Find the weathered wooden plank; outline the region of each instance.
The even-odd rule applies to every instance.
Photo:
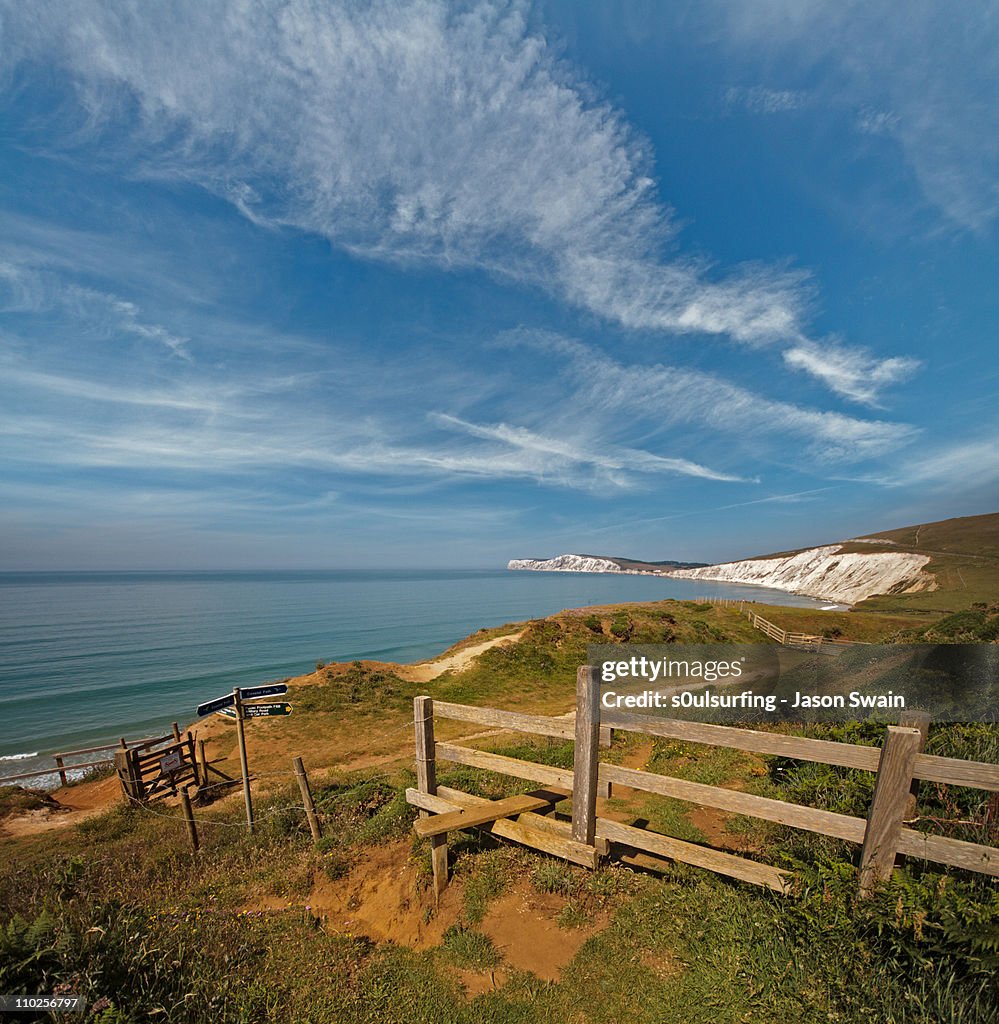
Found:
[[[58,768],[53,767],[4,777],[0,779],[0,786],[16,780],[55,774],[58,772]],[[95,761],[75,764],[68,764],[64,766],[67,772],[77,769],[94,767],[113,763],[113,758],[108,758]]]
[[[570,790],[573,786],[573,771],[562,769],[478,750],[457,744],[438,742],[436,748],[438,758],[519,778],[548,785],[564,786]]]
[[[148,748],[154,747],[172,740],[172,733],[164,736],[150,738],[135,744],[128,744],[129,748],[135,751],[140,752]]]
[[[791,877],[789,873],[769,865],[759,863],[740,857],[654,833],[599,817],[597,821],[597,835],[608,840],[712,871],[747,882],[784,892]]]
[[[970,761],[920,753],[916,756],[913,771],[914,777],[921,780],[960,786],[966,786],[991,791],[999,791],[999,765],[990,763]]]
[[[703,723],[640,716],[604,709],[601,716],[602,723],[617,728],[670,738],[778,756],[782,756],[864,770],[876,771],[879,763],[880,748]]]
[[[744,814],[859,843],[863,842],[866,826],[865,819],[858,818],[763,797],[646,772],[602,763],[600,767],[600,778],[641,790],[735,813]]]
[[[572,836],[575,841],[593,846],[595,835],[600,726],[600,687],[599,670],[594,666],[580,666],[577,673],[574,758],[574,779],[572,817]]]
[[[533,812],[524,812],[515,819],[498,819],[475,827],[493,834],[545,852],[551,855],[591,869],[596,868],[598,860],[597,850],[592,847],[574,842],[571,838],[571,826],[565,822],[558,822]],[[432,796],[420,793],[414,789],[407,789],[407,802],[424,809],[444,813],[463,807],[474,807],[485,800],[441,785],[438,795]]]
[[[172,742],[168,745],[156,750],[150,751],[136,755],[136,761],[141,767],[145,768],[152,764],[157,764],[162,757],[174,752],[179,752],[183,753],[187,748],[187,743],[185,739],[178,742]],[[134,751],[140,748],[130,748]]]
[[[565,797],[552,794],[546,797],[523,794],[485,803],[475,807],[419,819],[414,824],[414,831],[422,838],[443,834],[449,831],[480,825],[501,818],[513,817],[521,813],[550,807]]]
[[[439,717],[492,727],[568,739],[574,738],[574,728],[571,719],[528,714],[490,708],[485,708],[439,701],[435,701],[433,706],[435,715]]]
[[[890,878],[895,859],[898,840],[909,799],[914,761],[922,740],[919,729],[896,726],[889,726],[886,731],[874,793],[869,811],[861,858],[859,887],[861,895],[868,895],[878,883]]]
[[[928,835],[912,829],[902,828],[897,843],[897,851],[902,854],[987,874],[999,877],[999,849],[945,837]]]
[[[68,751],[60,751],[51,755],[54,757],[67,757],[90,753],[99,752],[105,750],[112,750],[118,748],[120,744],[116,743]],[[139,740],[127,741],[126,747],[138,747],[146,743],[150,742],[150,738],[146,738]]]

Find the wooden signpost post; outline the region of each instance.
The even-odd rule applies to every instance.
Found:
[[[247,688],[234,687],[232,693],[208,701],[198,706],[197,711],[199,716],[217,713],[235,719],[248,832],[254,832],[254,816],[247,755],[244,723],[247,718],[281,716],[288,716],[292,711],[292,706],[284,702],[265,703],[261,704],[243,703],[249,699],[268,696],[278,696],[287,693],[288,685],[279,683]]]

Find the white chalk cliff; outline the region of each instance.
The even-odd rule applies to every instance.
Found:
[[[765,586],[845,604],[853,604],[875,595],[912,592],[935,589],[934,576],[922,571],[931,558],[922,554],[899,552],[843,553],[839,544],[805,550],[779,558],[752,559],[708,566],[702,568],[673,570],[668,573],[671,577],[741,583]]]
[[[508,562],[507,568],[511,570],[523,570],[565,572],[569,571],[582,572],[621,573],[621,568],[617,563],[606,558],[572,554],[565,554],[549,559],[513,559]]]

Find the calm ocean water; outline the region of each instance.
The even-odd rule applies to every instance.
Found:
[[[771,589],[627,575],[483,571],[438,571],[0,573],[0,776],[52,765],[44,754],[166,731],[171,721],[193,721],[197,704],[239,685],[248,685],[310,671],[315,662],[367,658],[407,662],[431,657],[474,630],[590,604],[710,595],[800,605],[819,603]]]

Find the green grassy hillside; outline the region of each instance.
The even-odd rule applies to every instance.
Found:
[[[617,851],[609,866],[592,873],[476,833],[459,834],[451,843],[453,880],[436,910],[429,888],[429,850],[413,838],[404,788],[413,784],[411,696],[418,691],[453,700],[554,713],[572,709],[575,673],[589,642],[765,641],[733,608],[670,601],[575,610],[525,624],[521,637],[427,683],[407,679],[406,667],[364,663],[324,666],[295,686],[297,733],[250,732],[258,827],[252,836],[242,827],[239,793],[196,809],[202,848],[192,853],[177,808],[115,806],[75,827],[3,839],[0,863],[0,990],[10,992],[74,991],[90,999],[89,1021],[113,1024],[162,1020],[200,1024],[412,1024],[534,1024],[705,1024],[829,1022],[991,1022],[999,1009],[994,982],[999,962],[999,898],[991,879],[912,861],[869,902],[855,898],[855,846],[634,791],[617,790],[600,812],[669,835],[782,865],[795,875],[795,895],[783,898],[696,869]],[[603,759],[848,814],[863,814],[872,796],[872,774],[634,735],[623,735]],[[999,845],[999,822],[986,792],[923,785],[917,827]],[[928,749],[936,754],[991,760],[999,759],[999,737],[992,726],[943,726],[932,729]],[[490,733],[468,741],[485,749],[557,765],[572,765],[573,744]],[[442,763],[439,782],[491,798],[529,788],[507,777]],[[305,755],[326,837],[313,846],[288,762],[295,753]],[[889,639],[914,618],[841,613],[833,628],[856,639]],[[868,744],[880,742],[880,726],[810,727],[810,734]],[[775,620],[822,615],[808,610],[763,608]],[[459,651],[484,639],[478,634],[455,646]],[[382,763],[372,764],[372,734]]]
[[[947,613],[967,608],[976,603],[991,603],[999,600],[999,513],[956,518],[868,535],[874,544],[851,544],[845,550],[864,551],[908,551],[928,555],[931,560],[925,571],[936,577],[937,589],[914,594],[876,597],[862,603],[862,609]]]

